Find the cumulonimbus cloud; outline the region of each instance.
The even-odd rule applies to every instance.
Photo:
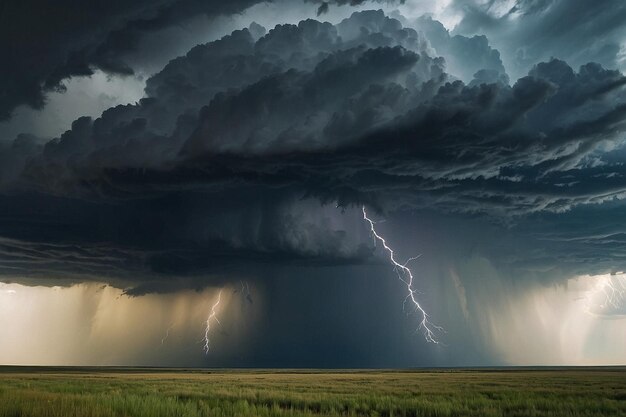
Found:
[[[366,203],[383,210],[410,208],[468,215],[485,215],[504,223],[563,212],[622,197],[626,184],[623,165],[617,155],[624,153],[621,140],[626,112],[625,76],[593,62],[574,69],[560,59],[538,63],[524,76],[510,83],[499,56],[485,37],[451,36],[430,18],[418,19],[411,28],[377,10],[358,13],[336,25],[309,19],[294,25],[279,25],[269,31],[256,24],[211,43],[197,46],[147,81],[146,96],[139,103],[111,108],[98,119],[80,118],[60,137],[46,143],[25,135],[0,151],[0,160],[11,161],[0,168],[4,205],[5,252],[13,252],[11,267],[26,266],[31,258],[48,268],[63,270],[63,266],[37,255],[34,247],[67,248],[68,265],[81,264],[86,272],[99,273],[108,264],[125,265],[143,277],[151,273],[174,274],[228,267],[229,260],[280,263],[334,264],[367,262],[372,249],[322,218],[308,223],[299,217],[321,201],[346,207]],[[24,208],[42,204],[49,208],[36,229]],[[202,235],[188,225],[204,223]],[[466,49],[476,52],[466,57],[458,52]],[[228,218],[232,228],[221,228]],[[454,68],[463,68],[463,74],[455,74]]]

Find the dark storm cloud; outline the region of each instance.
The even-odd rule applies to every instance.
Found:
[[[270,153],[272,145],[279,150],[291,140],[296,150],[336,147],[340,144],[327,143],[331,134],[343,140],[335,131],[356,116],[368,123],[361,130],[394,117],[406,108],[407,90],[397,83],[383,84],[397,77],[413,85],[444,77],[441,60],[418,54],[423,45],[415,31],[402,28],[398,21],[387,18],[380,12],[367,12],[336,26],[309,20],[296,25],[277,26],[255,44],[249,30],[235,32],[219,41],[192,49],[187,56],[173,61],[161,72],[147,82],[148,97],[135,105],[119,106],[108,110],[96,121],[86,118],[76,119],[70,131],[45,145],[42,154],[33,159],[23,178],[38,183],[54,178],[46,187],[51,191],[76,175],[97,178],[102,170],[160,167],[166,164],[176,164],[181,158],[194,159],[203,151],[218,153],[233,148],[235,158],[249,142],[251,153]],[[379,30],[375,34],[359,31],[358,26],[364,19]],[[227,132],[219,127],[219,123],[226,125],[238,122]],[[251,133],[265,135],[265,139],[251,140]],[[320,134],[319,143],[309,142],[310,137]],[[210,103],[198,114],[199,103]],[[297,48],[285,48],[291,43],[297,43]],[[203,132],[206,123],[212,132]],[[279,111],[300,108],[298,112]],[[261,123],[266,129],[254,129]],[[211,118],[219,119],[214,125]]]
[[[537,62],[555,57],[568,61],[572,65],[578,66],[591,61],[597,62],[608,68],[623,68],[620,55],[626,28],[623,23],[626,18],[626,4],[618,0],[603,2],[601,7],[593,2],[582,0],[519,0],[511,9],[503,9],[505,3],[500,1],[478,2],[471,0],[457,0],[454,5],[463,13],[463,18],[454,31],[460,34],[485,34],[501,49],[515,74],[523,73]]]
[[[231,192],[213,193],[172,193],[155,198],[108,203],[55,197],[39,194],[22,194],[3,197],[0,224],[4,237],[0,243],[1,273],[27,283],[74,282],[104,279],[121,286],[133,283],[135,296],[146,287],[171,287],[178,284],[162,281],[168,277],[196,277],[181,284],[189,288],[224,282],[228,276],[249,276],[251,267],[283,265],[302,266],[334,266],[359,264],[371,262],[372,247],[326,223],[326,217],[312,218],[306,214],[320,204],[312,201],[285,201],[285,192],[239,188]]]
[[[439,22],[427,16],[423,16],[414,21],[415,26],[424,33],[437,54],[445,57],[447,63],[448,71],[465,80],[471,80],[477,72],[482,71],[481,75],[491,74],[491,78],[483,80],[489,83],[496,80],[492,78],[500,78],[503,82],[508,84],[508,77],[500,57],[500,53],[489,45],[489,41],[485,35],[469,37],[458,35],[452,36],[446,28]]]
[[[212,15],[236,13],[256,3],[256,0],[181,0],[85,2],[67,1],[50,2],[35,0],[2,3],[0,10],[0,53],[4,64],[0,70],[0,120],[7,120],[18,105],[27,105],[40,110],[44,106],[46,92],[64,89],[63,80],[73,76],[91,75],[96,68],[110,74],[129,75],[135,71],[125,60],[125,55],[135,50],[144,35],[176,24],[197,15]]]
[[[607,236],[621,233],[604,218],[571,229],[566,226],[582,210],[623,197],[626,186],[621,135],[626,125],[626,77],[592,62],[575,69],[562,60],[539,63],[510,86],[498,54],[484,37],[453,37],[436,22],[423,18],[414,29],[375,11],[358,13],[336,25],[310,20],[266,30],[256,25],[191,50],[147,81],[146,98],[135,104],[110,108],[99,119],[79,118],[64,135],[44,144],[36,138],[23,136],[0,151],[0,177],[3,188],[1,225],[6,270],[52,271],[111,276],[136,283],[133,295],[170,287],[153,277],[205,274],[246,274],[251,265],[337,265],[371,262],[372,242],[334,223],[335,204],[348,209],[364,203],[386,212],[401,209],[438,211],[472,221],[472,216],[487,216],[499,229],[524,242],[522,255],[500,254],[509,266],[529,270],[553,261],[577,271],[618,267],[621,257],[604,255],[596,247],[622,254],[620,239],[600,239],[596,245],[579,244],[605,227]],[[462,68],[461,78],[475,77],[467,83],[458,80],[453,68]],[[551,248],[550,258],[536,248]],[[548,223],[541,231],[528,225]],[[455,59],[437,57],[434,51]]]
[[[331,5],[346,6],[344,5],[356,6],[361,5],[369,1],[380,3],[389,3],[393,4],[396,3],[401,4],[405,3],[405,0],[304,0],[312,3],[319,3],[320,5],[317,12],[318,16],[323,14],[328,13]]]
[[[515,214],[540,210],[565,210],[574,205],[596,201],[619,195],[623,189],[620,164],[601,161],[612,153],[595,155],[594,151],[599,144],[615,140],[624,128],[623,77],[617,71],[607,71],[594,64],[584,65],[577,74],[562,61],[539,64],[530,74],[510,87],[501,83],[466,86],[460,81],[440,82],[434,89],[431,80],[411,90],[393,83],[370,87],[359,94],[340,75],[345,68],[358,86],[363,82],[353,64],[361,65],[365,75],[383,79],[365,53],[346,67],[332,67],[323,60],[310,77],[293,72],[265,79],[231,96],[217,98],[201,112],[198,127],[182,147],[183,167],[173,169],[181,174],[168,177],[168,181],[184,183],[196,175],[206,185],[237,179],[256,185],[284,185],[301,183],[306,191],[328,193],[328,199],[367,198],[369,194],[384,195],[392,202],[396,192],[403,203],[423,193],[437,197],[438,202],[456,210],[505,211]],[[400,70],[415,59],[398,49],[369,49],[370,54],[387,54],[385,70],[394,75],[394,61]],[[333,90],[332,102],[345,93],[351,100],[335,109],[319,83],[322,68],[327,69],[340,84],[324,83]],[[129,179],[130,184],[140,183],[142,175],[153,187],[158,187],[158,173],[119,171],[107,183]],[[333,116],[321,118],[318,107],[306,108],[312,100]],[[315,114],[319,119],[310,132],[303,127]],[[284,119],[287,109],[295,109],[296,116]],[[391,123],[384,118],[388,111],[394,116]],[[331,62],[342,62],[332,55]],[[222,124],[233,128],[222,131]],[[348,56],[359,53],[349,49]],[[454,208],[455,201],[464,203]]]

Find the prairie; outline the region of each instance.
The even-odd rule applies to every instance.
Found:
[[[626,416],[626,368],[498,369],[451,369],[395,371],[235,370],[187,370],[132,368],[34,368],[0,367],[0,416],[56,417],[79,416],[97,417],[120,416],[152,417],[239,416],[532,416]]]

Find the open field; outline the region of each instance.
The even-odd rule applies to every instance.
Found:
[[[161,416],[165,417],[222,416],[586,416],[626,416],[626,368],[509,369],[477,370],[369,371],[263,371],[156,370],[136,368],[102,369],[76,368],[20,368],[0,367],[0,416],[90,416]]]

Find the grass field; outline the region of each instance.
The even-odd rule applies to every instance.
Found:
[[[0,416],[29,416],[161,416],[165,417],[224,416],[583,416],[626,416],[626,368],[538,370],[450,370],[416,371],[208,371],[190,370],[9,368],[0,368]]]

